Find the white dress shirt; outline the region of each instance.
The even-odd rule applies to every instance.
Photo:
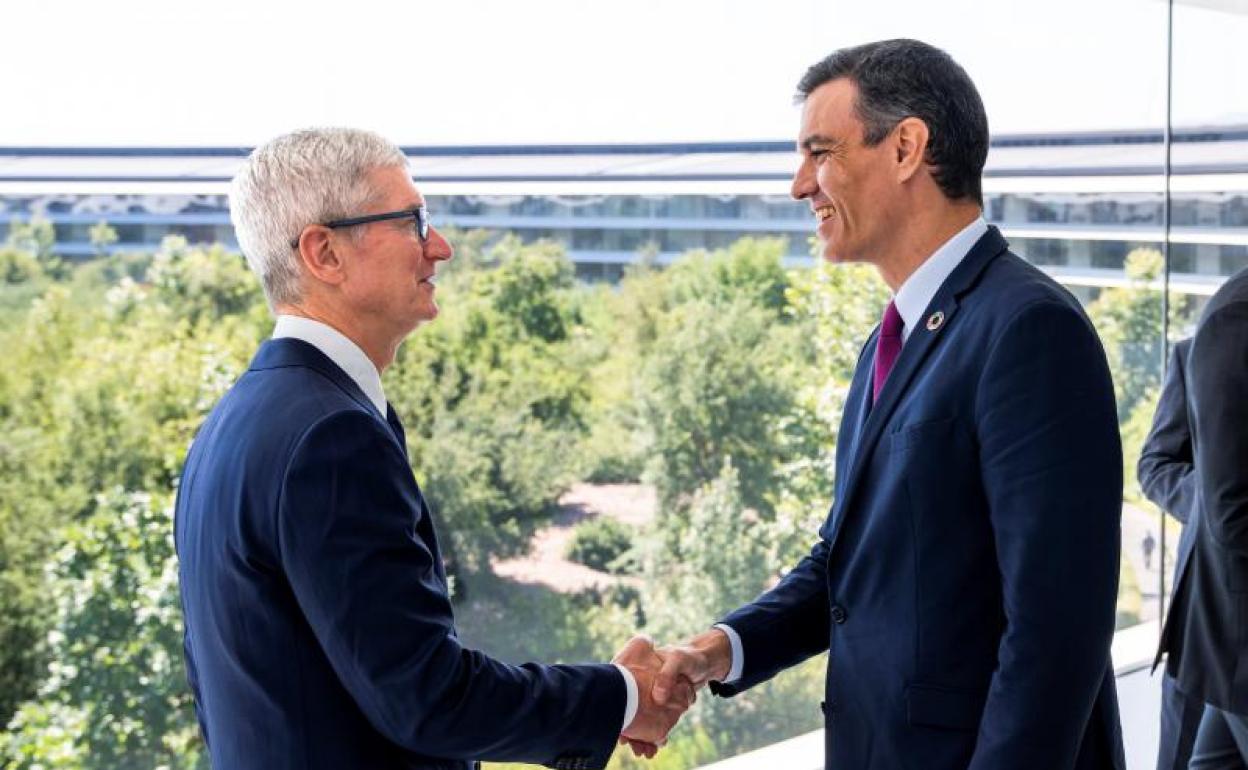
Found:
[[[273,339],[288,338],[299,339],[315,347],[346,373],[360,388],[384,419],[387,415],[387,402],[384,395],[379,371],[359,346],[340,332],[330,326],[319,321],[299,316],[278,315],[272,335]],[[627,698],[621,732],[631,724],[636,715],[639,701],[637,682],[631,672],[624,666],[615,664],[625,680]]]
[[[978,240],[988,232],[988,226],[982,215],[956,234],[942,245],[909,276],[898,290],[893,299],[903,323],[903,342],[908,339],[910,333],[922,319],[923,314],[941,286]]]
[[[922,319],[923,314],[939,289],[980,238],[988,232],[988,226],[982,215],[956,234],[942,245],[909,276],[896,293],[893,299],[903,323],[903,342],[908,339],[911,331]],[[741,677],[744,660],[743,646],[739,634],[727,624],[714,625],[728,636],[732,653],[732,661],[730,671],[723,683],[732,683]]]
[[[387,415],[387,404],[378,370],[361,348],[342,333],[325,323],[304,317],[288,315],[278,315],[272,336],[274,339],[287,338],[299,339],[310,344],[329,358],[350,377],[373,404],[384,419]]]

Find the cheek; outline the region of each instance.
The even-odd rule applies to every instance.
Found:
[[[837,192],[839,188],[839,184],[835,173],[829,163],[824,163],[817,168],[815,174],[816,183],[820,190],[826,195],[831,195]]]
[[[855,180],[853,170],[845,166],[831,162],[827,162],[818,170],[816,178],[820,189],[827,196],[840,208],[847,204],[855,191],[859,186]]]

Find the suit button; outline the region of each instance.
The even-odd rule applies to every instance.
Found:
[[[830,618],[837,624],[844,624],[847,619],[847,611],[840,605],[832,605],[830,612]]]

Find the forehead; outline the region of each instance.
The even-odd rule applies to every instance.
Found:
[[[375,169],[367,174],[368,183],[377,198],[396,209],[423,204],[423,197],[415,186],[407,168],[394,166]]]
[[[798,139],[799,145],[810,139],[818,137],[842,140],[860,136],[862,128],[855,109],[858,88],[847,78],[839,78],[820,85],[803,102],[801,125]]]

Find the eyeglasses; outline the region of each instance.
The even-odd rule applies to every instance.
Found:
[[[428,209],[424,204],[415,208],[383,213],[335,220],[323,223],[324,228],[336,229],[360,225],[374,222],[408,218],[412,218],[416,233],[422,242],[428,241],[429,225],[429,218]],[[299,241],[298,237],[291,240],[291,247],[297,249]]]

